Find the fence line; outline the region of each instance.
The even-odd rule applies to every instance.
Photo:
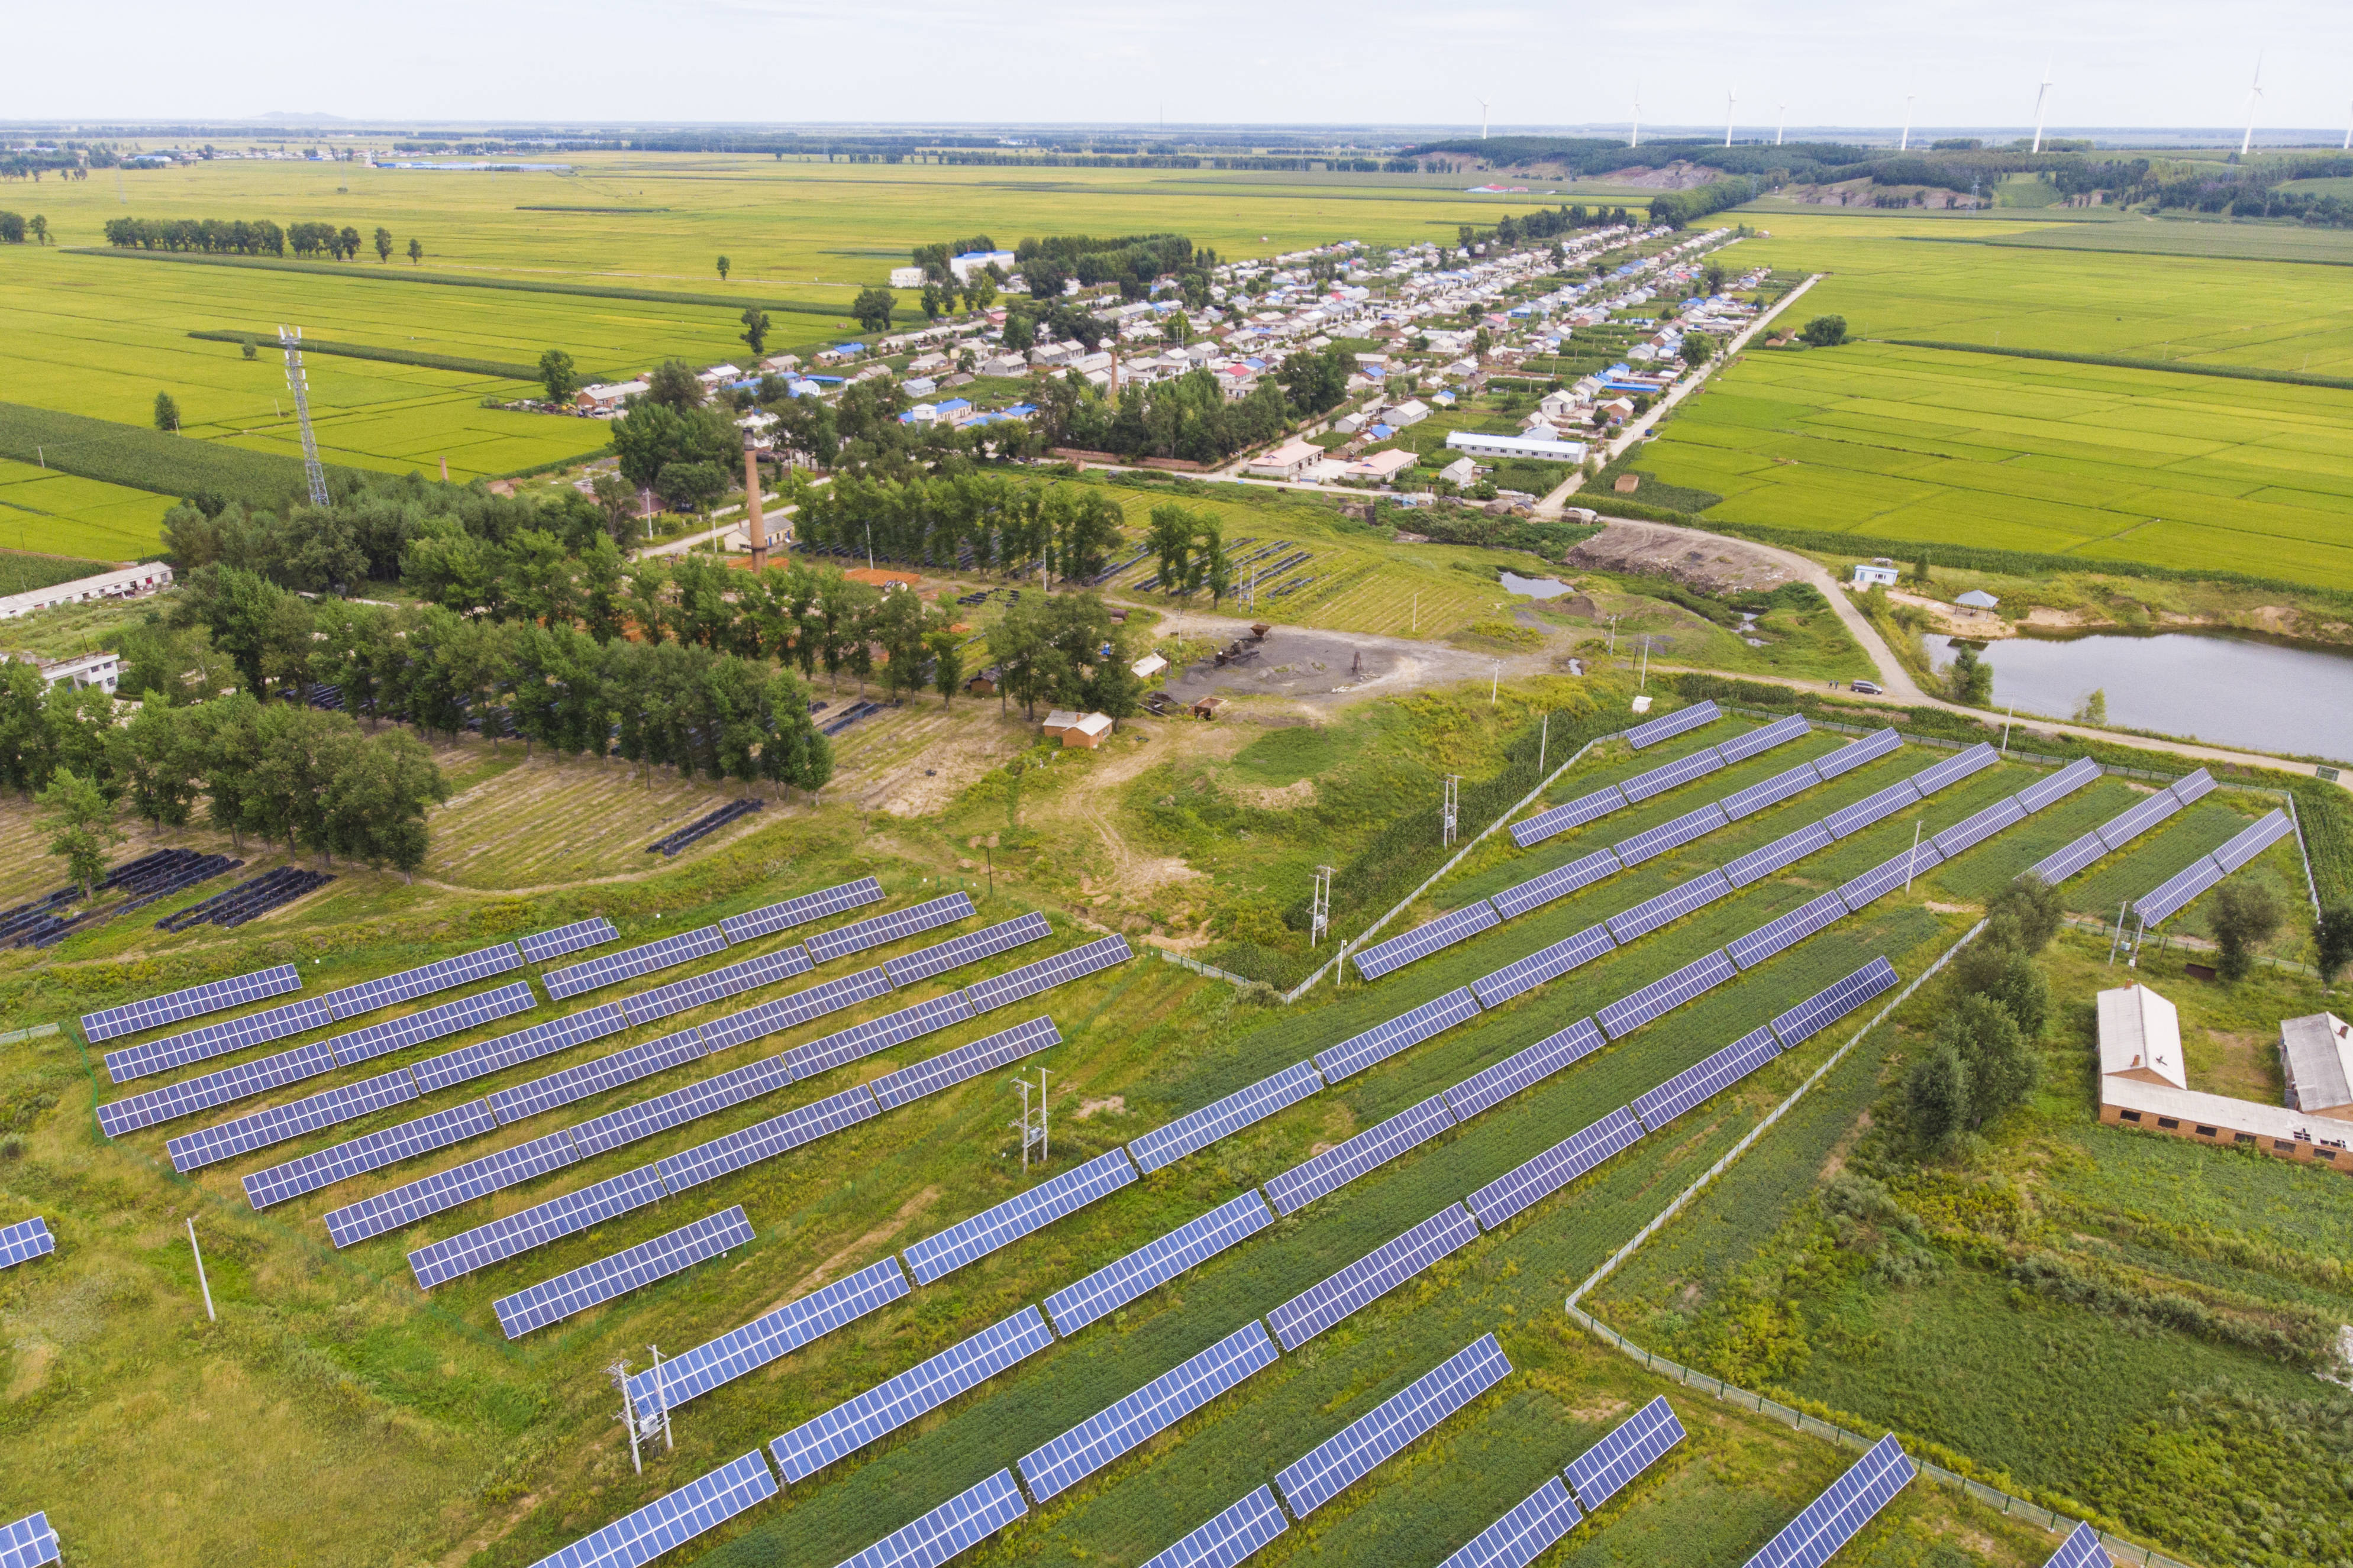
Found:
[[[1247,987],[1262,984],[1233,973],[1198,961],[1188,956],[1155,943],[1146,942],[1143,944],[1155,953],[1165,962],[1179,965],[1205,976],[1228,982],[1239,987]]]
[[[0,1034],[0,1045],[21,1043],[28,1039],[43,1037],[58,1033],[58,1026],[53,1022]]]

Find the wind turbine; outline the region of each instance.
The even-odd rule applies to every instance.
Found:
[[[2035,127],[2031,151],[2039,155],[2042,140],[2045,117],[2045,104],[2049,89],[2052,84],[2051,75],[2051,62],[2047,60],[2045,71],[2039,89],[2035,115]]]
[[[1724,146],[1728,148],[1732,145],[1732,142],[1735,112],[1736,108],[1736,91],[1727,89],[1727,127]]]
[[[1908,151],[1909,128],[1912,116],[1915,93],[1907,91],[1905,102],[1904,127],[1898,151]]]
[[[1488,139],[1488,113],[1490,106],[1489,100],[1482,98],[1480,100],[1482,107],[1482,141]]]
[[[1777,129],[1775,145],[1778,146],[1783,144],[1783,136],[1786,125],[1786,102],[1777,103]]]
[[[1640,115],[1641,110],[1640,91],[1640,85],[1638,78],[1632,108],[1632,118],[1630,137],[1630,148],[1639,148]]]
[[[2242,158],[2247,155],[2251,148],[2253,125],[2257,106],[2263,95],[2260,81],[2262,57],[2260,52],[2246,107],[2247,121],[2240,153]]]

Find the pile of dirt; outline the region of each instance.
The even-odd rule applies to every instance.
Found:
[[[1664,577],[1711,596],[1743,591],[1769,591],[1792,579],[1790,570],[1733,539],[1715,538],[1704,545],[1695,543],[1689,534],[1630,521],[1612,521],[1599,533],[1569,550],[1563,563],[1569,567]]]

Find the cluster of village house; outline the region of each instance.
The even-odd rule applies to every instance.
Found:
[[[2101,1121],[2109,1125],[2134,1127],[2208,1143],[2246,1147],[2278,1157],[2353,1173],[2353,1030],[2332,1013],[2316,1014],[2282,1021],[2278,1046],[2284,1104],[2278,1106],[2191,1089],[2188,1082],[2177,1007],[2142,984],[2100,992],[2097,1001]]]

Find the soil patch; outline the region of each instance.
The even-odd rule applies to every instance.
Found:
[[[1650,526],[1638,521],[1612,521],[1599,533],[1572,548],[1563,559],[1568,567],[1662,576],[1711,595],[1744,591],[1768,591],[1793,579],[1795,574],[1786,566],[1736,541],[1720,538],[1698,545],[1688,532]]]

